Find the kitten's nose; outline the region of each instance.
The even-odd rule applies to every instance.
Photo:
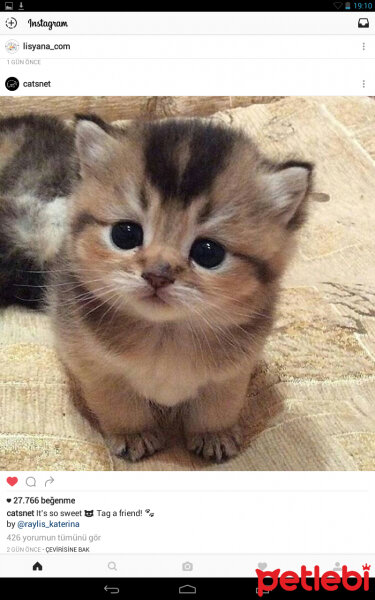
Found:
[[[161,288],[173,283],[175,280],[171,266],[168,264],[160,264],[142,273],[142,277],[155,289]]]

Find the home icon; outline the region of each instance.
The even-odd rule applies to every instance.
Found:
[[[33,565],[32,570],[35,571],[42,571],[43,567],[42,566],[39,562],[37,562]]]
[[[182,595],[187,594],[191,594],[193,595],[197,593],[197,591],[196,587],[189,585],[185,585],[180,587],[179,588],[179,594]]]

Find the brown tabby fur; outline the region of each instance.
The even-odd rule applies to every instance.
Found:
[[[164,420],[170,413],[182,419],[187,448],[208,459],[220,462],[235,455],[242,445],[238,419],[245,400],[249,379],[271,327],[280,278],[286,267],[295,242],[295,231],[304,221],[312,168],[310,164],[294,162],[277,165],[264,158],[249,138],[226,127],[196,120],[167,121],[132,125],[124,131],[83,120],[77,124],[77,151],[81,172],[81,180],[70,205],[69,232],[55,267],[51,284],[50,303],[59,352],[87,408],[95,417],[115,454],[135,461],[165,446]],[[215,269],[200,268],[188,255],[196,238],[207,238],[222,244],[227,252],[225,261]],[[144,232],[144,244],[132,250],[120,250],[111,242],[110,229],[117,221],[131,221],[141,224]],[[175,282],[160,289],[156,297],[141,273],[167,267]]]

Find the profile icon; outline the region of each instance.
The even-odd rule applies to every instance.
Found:
[[[15,40],[8,40],[5,45],[5,47],[8,53],[13,54],[15,54],[19,49],[19,43]]]
[[[6,89],[10,91],[16,91],[19,87],[19,80],[15,77],[10,77],[6,79],[5,84]]]

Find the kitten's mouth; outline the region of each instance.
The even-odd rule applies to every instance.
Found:
[[[160,322],[173,321],[182,317],[183,317],[183,313],[179,310],[178,302],[175,301],[173,294],[167,290],[160,289],[158,290],[143,290],[142,295],[138,296],[138,305],[136,310],[144,318],[154,322]]]
[[[166,306],[168,304],[164,298],[155,290],[155,292],[143,297],[142,299],[153,305],[158,306],[162,306],[162,305]]]

